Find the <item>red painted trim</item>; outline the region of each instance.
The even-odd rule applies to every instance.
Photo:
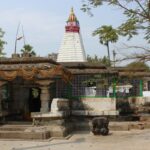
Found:
[[[66,26],[65,28],[67,33],[68,32],[75,32],[79,33],[80,29],[80,27],[76,26]]]

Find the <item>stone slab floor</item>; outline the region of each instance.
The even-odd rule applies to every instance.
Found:
[[[75,133],[68,139],[52,139],[44,141],[36,141],[32,140],[28,141],[20,140],[0,140],[0,150],[150,150],[150,130],[133,130],[129,131],[117,131],[111,132],[109,136],[93,136],[93,134],[89,132],[81,132]]]

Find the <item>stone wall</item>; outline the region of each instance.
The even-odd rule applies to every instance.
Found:
[[[129,97],[128,100],[130,104],[134,104],[136,106],[144,105],[145,104],[145,100],[144,97]]]
[[[73,108],[72,113],[75,115],[84,115],[89,116],[106,115],[116,115],[118,114],[116,110],[116,99],[114,98],[81,98],[80,100],[76,100],[72,101],[72,110]]]

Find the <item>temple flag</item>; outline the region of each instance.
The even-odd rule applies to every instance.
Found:
[[[16,39],[19,40],[20,40],[24,37],[22,36],[21,36]]]

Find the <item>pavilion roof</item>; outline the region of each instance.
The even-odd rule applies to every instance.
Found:
[[[55,61],[49,58],[43,57],[19,57],[17,58],[0,58],[0,65],[7,64],[27,64],[42,63],[50,63],[56,65],[60,64]]]
[[[112,74],[117,73],[117,71],[110,69],[112,68],[107,68],[105,65],[101,64],[93,64],[86,62],[64,62],[59,64],[63,65],[66,69],[67,68],[72,74],[95,74],[104,73],[108,73]]]
[[[21,77],[25,79],[26,80],[33,80],[37,78],[39,79],[50,78],[56,78],[57,76],[61,76],[65,81],[69,81],[71,77],[71,72],[66,69],[65,67],[54,61],[49,58],[37,57],[30,57],[26,58],[20,57],[22,58],[4,58],[0,59],[0,79],[3,80],[13,81],[16,77]]]

